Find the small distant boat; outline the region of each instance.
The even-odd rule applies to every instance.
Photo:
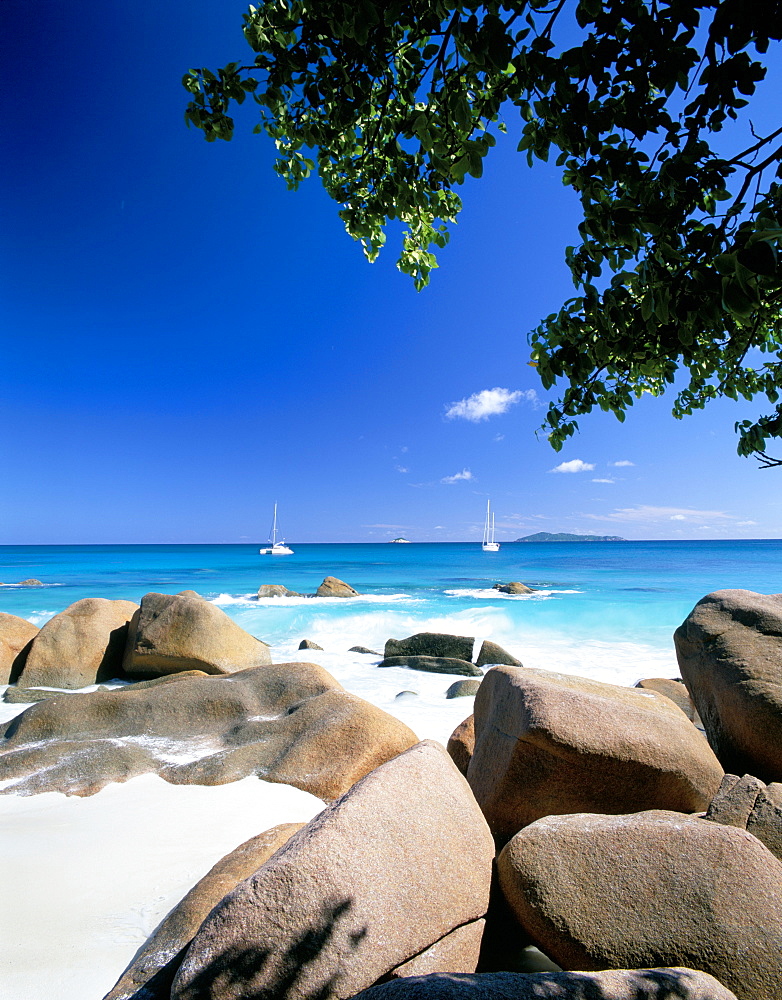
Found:
[[[485,552],[497,552],[500,548],[500,544],[495,541],[495,526],[494,515],[491,511],[490,504],[490,500],[487,500],[487,505],[486,518],[483,535],[482,550]]]
[[[410,544],[410,540],[403,537],[398,537],[390,540],[389,539],[390,543],[403,544]]]
[[[267,555],[281,555],[294,554],[292,549],[285,544],[285,540],[277,541],[277,504],[275,503],[274,507],[273,522],[269,540],[271,544],[269,547],[261,548],[258,554]]]

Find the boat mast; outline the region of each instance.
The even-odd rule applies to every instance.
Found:
[[[277,504],[275,501],[274,508],[272,534],[271,540],[272,542],[272,547],[276,544],[277,524]]]

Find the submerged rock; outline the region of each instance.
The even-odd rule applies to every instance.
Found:
[[[360,596],[358,592],[352,587],[343,581],[331,576],[326,576],[316,591],[314,597],[331,597],[346,598]]]
[[[266,584],[259,587],[256,595],[259,599],[287,597],[303,597],[300,593],[290,590],[283,585],[273,584]]]
[[[347,651],[352,652],[380,657],[382,656],[382,654],[363,646],[358,645],[351,648]]]
[[[536,593],[533,589],[518,581],[513,581],[506,584],[497,583],[492,587],[500,592],[515,595],[526,595]]]
[[[472,678],[454,682],[446,691],[446,699],[451,699],[459,697],[465,697],[474,696],[477,692],[480,685],[480,680]]]
[[[488,640],[483,640],[480,650],[475,662],[479,666],[496,665],[522,666],[522,663],[497,644]]]
[[[384,658],[377,666],[382,667],[406,667],[410,669],[429,672],[452,674],[459,674],[469,676],[483,676],[482,671],[475,665],[467,661],[450,657],[446,657],[415,655],[399,655]]]
[[[471,662],[473,657],[474,638],[438,633],[418,633],[404,639],[388,639],[385,644],[384,654],[385,658],[401,656],[422,656],[459,659],[464,661]]]
[[[521,665],[519,661],[497,644],[487,640],[482,640],[476,657],[476,639],[472,637],[459,636],[441,633],[418,633],[404,639],[390,639],[386,641],[384,653],[385,658],[407,656],[457,659],[470,663],[474,660],[477,667],[489,664]]]

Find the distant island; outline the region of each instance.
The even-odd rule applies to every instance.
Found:
[[[579,534],[540,532],[516,539],[516,542],[621,542],[627,540],[618,536],[579,535]]]
[[[390,543],[405,544],[410,544],[410,540],[403,537],[398,537],[390,540],[389,539]]]

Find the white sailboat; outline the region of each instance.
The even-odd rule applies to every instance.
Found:
[[[487,507],[482,546],[483,552],[497,552],[500,548],[500,544],[495,541],[495,528],[494,515],[491,511],[490,504],[490,500],[487,500]]]
[[[267,555],[281,555],[294,554],[292,549],[285,544],[285,540],[277,541],[277,502],[274,506],[273,522],[269,540],[271,544],[269,547],[261,548],[258,554]]]

